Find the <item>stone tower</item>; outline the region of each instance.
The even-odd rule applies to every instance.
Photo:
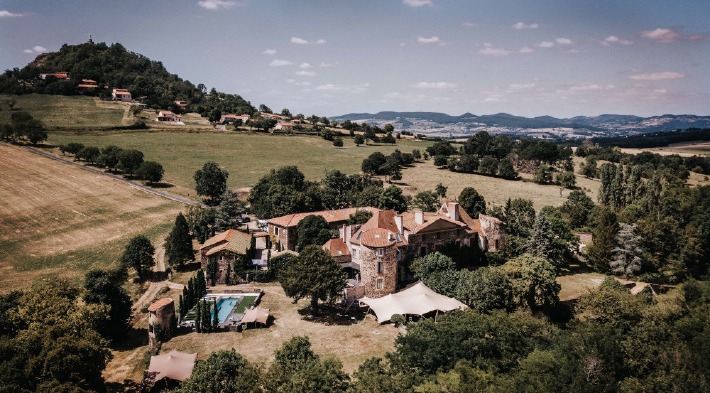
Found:
[[[361,282],[364,287],[365,296],[372,298],[378,298],[395,292],[397,288],[398,262],[397,255],[397,235],[389,230],[381,228],[375,228],[364,231],[360,236],[359,259],[360,266]]]

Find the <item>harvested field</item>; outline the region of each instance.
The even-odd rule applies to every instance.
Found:
[[[623,153],[632,154],[637,154],[641,152],[646,151],[662,155],[670,155],[677,154],[684,157],[689,157],[695,155],[710,155],[710,142],[706,141],[697,141],[695,142],[686,142],[668,145],[664,147],[650,148],[627,148],[621,149]]]
[[[0,101],[4,105],[7,100],[11,99],[16,102],[15,111],[25,111],[44,123],[48,129],[92,129],[114,127],[132,124],[128,111],[130,104],[121,102],[102,101],[94,97],[29,94],[18,96],[0,95]],[[0,114],[0,124],[5,124],[10,122],[11,111],[3,110]]]
[[[158,197],[116,180],[34,154],[22,148],[2,143],[0,147],[0,180],[4,186],[0,189],[0,268],[2,272],[0,279],[0,293],[29,286],[34,278],[59,276],[80,277],[90,268],[109,266],[117,262],[128,239],[139,234],[144,234],[155,241],[168,231],[176,214],[184,207],[180,204]]]

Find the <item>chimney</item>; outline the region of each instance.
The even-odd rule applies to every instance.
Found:
[[[419,210],[418,210],[414,212],[415,219],[415,223],[418,225],[422,225],[424,222],[424,216],[423,211]]]
[[[458,203],[456,202],[448,202],[447,205],[447,214],[449,219],[456,221],[460,221],[459,213],[458,208]]]
[[[403,234],[403,217],[400,215],[395,215],[394,218],[395,223],[397,227],[398,232],[401,234]]]
[[[352,235],[352,231],[353,227],[351,225],[347,225],[344,229],[345,234],[343,239],[346,244],[350,244],[350,240]]]
[[[339,235],[340,239],[344,240],[345,241],[346,239],[345,234],[346,236],[347,225],[345,224],[343,224],[341,228],[339,230]]]

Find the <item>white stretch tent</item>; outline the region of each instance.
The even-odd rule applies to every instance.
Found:
[[[457,309],[464,309],[468,308],[465,304],[455,299],[436,293],[421,282],[419,282],[411,287],[397,293],[388,295],[381,298],[372,298],[364,297],[359,300],[368,305],[376,315],[378,322],[383,323],[390,320],[394,314],[423,315],[436,310],[445,312]]]
[[[157,373],[154,382],[159,381],[164,378],[168,378],[179,381],[183,381],[191,376],[197,357],[196,353],[193,354],[175,351],[171,351],[170,353],[161,355],[152,356],[150,360],[150,364],[147,371],[150,373],[154,372]]]

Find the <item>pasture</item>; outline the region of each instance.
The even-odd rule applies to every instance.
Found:
[[[90,268],[109,267],[117,263],[129,238],[139,234],[145,234],[155,243],[168,232],[177,213],[184,208],[181,204],[153,195],[121,182],[34,154],[22,148],[2,143],[0,150],[0,207],[0,293],[28,287],[34,279],[61,276],[79,279]]]
[[[7,104],[8,100],[12,99],[15,103],[14,111],[27,111],[35,118],[43,122],[49,130],[60,129],[94,129],[114,127],[133,124],[132,116],[128,114],[129,104],[120,102],[102,101],[94,97],[29,94],[18,96],[0,95],[0,124],[6,124],[10,122],[11,112]]]

